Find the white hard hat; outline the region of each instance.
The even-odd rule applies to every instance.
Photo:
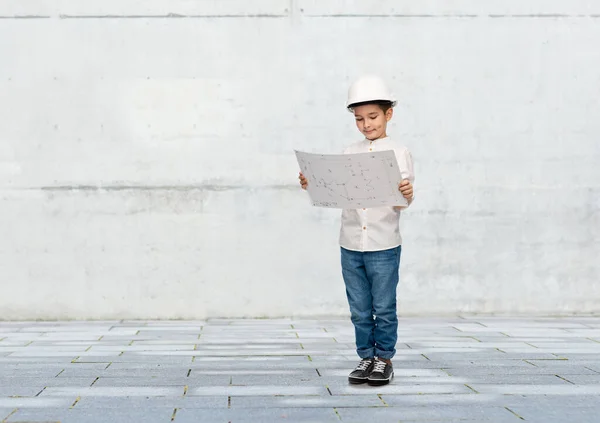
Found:
[[[359,103],[374,101],[390,101],[393,108],[397,103],[397,102],[382,78],[372,75],[365,75],[356,80],[350,87],[348,91],[348,96],[346,106],[350,111],[352,105]]]

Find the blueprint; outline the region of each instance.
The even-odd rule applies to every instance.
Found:
[[[398,190],[398,186],[401,181],[401,175],[394,152],[391,150],[385,151],[365,153],[332,155],[316,154],[296,151],[296,155],[301,171],[308,180],[307,190],[314,206],[333,208],[350,209],[389,206],[408,206],[407,201]]]

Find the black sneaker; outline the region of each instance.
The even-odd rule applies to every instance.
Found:
[[[374,365],[374,358],[365,358],[367,359],[362,359],[358,366],[350,373],[348,379],[351,384],[359,384],[366,383]]]
[[[385,362],[377,358],[374,362],[373,369],[371,373],[368,377],[368,384],[372,386],[379,386],[388,384],[394,375],[393,369],[392,365]]]

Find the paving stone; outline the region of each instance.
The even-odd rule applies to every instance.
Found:
[[[596,351],[600,351],[600,344],[586,339],[576,341],[572,339],[567,342],[540,342],[537,340],[533,340],[528,343],[540,349],[561,349],[565,348],[574,349],[582,348],[587,349],[592,349]]]
[[[436,362],[444,362],[459,361],[463,362],[467,360],[469,361],[482,363],[499,360],[522,360],[522,356],[515,356],[509,357],[506,353],[498,351],[482,352],[474,353],[466,351],[461,353],[439,353],[435,352],[431,353],[427,352],[423,354],[431,361]],[[536,353],[545,356],[541,358],[557,358],[550,354],[540,353]]]
[[[24,326],[20,328],[20,332],[42,332],[47,333],[51,332],[84,333],[103,332],[111,330],[113,326],[109,324],[97,325],[91,324],[88,322],[78,324],[74,322],[69,322],[65,324],[58,322],[54,324],[45,324],[37,322],[29,326]]]
[[[102,411],[102,422],[127,423],[135,422],[152,423],[170,423],[175,410],[167,408],[158,408],[150,407],[148,408],[124,409],[120,410],[114,409],[106,409]],[[88,409],[72,409],[60,423],[99,423],[97,410]]]
[[[108,352],[104,351],[100,352],[92,351],[49,351],[27,350],[12,353],[9,357],[53,357],[72,357],[73,359],[77,357],[95,357],[100,356],[111,357],[115,357],[119,355],[119,352]]]
[[[69,386],[73,387],[78,386],[80,387],[89,386],[93,383],[95,379],[94,377],[77,378],[64,378],[52,377],[48,378],[24,377],[14,377],[4,380],[0,379],[0,386],[21,387],[28,387],[28,386],[41,388],[50,386],[54,387]]]
[[[61,363],[66,364],[71,363],[72,360],[77,357],[50,357],[46,356],[40,357],[17,357],[11,355],[4,357],[0,357],[0,367],[6,363],[10,364],[19,363],[34,363],[38,365],[42,363]],[[107,363],[110,361],[108,359]]]
[[[522,421],[503,407],[497,406],[491,406],[475,404],[461,406],[445,405],[413,406],[414,407],[392,407],[372,409],[361,409],[357,410],[353,409],[339,408],[337,410],[343,422],[350,421],[350,422],[383,421],[403,421],[407,420],[424,421],[433,421],[443,419],[456,419],[454,420],[468,419],[480,421],[510,421],[515,422]]]
[[[566,375],[568,374],[558,374],[563,378],[574,384],[581,385],[600,385],[600,374],[590,375],[572,374]]]
[[[50,408],[30,409],[20,408],[8,418],[5,422],[10,423],[16,422],[21,423],[63,423],[65,417],[68,413],[70,409],[66,408]]]
[[[235,375],[231,376],[231,384],[239,386],[268,385],[286,386],[310,384],[317,385],[324,385],[323,378],[318,375],[316,371],[308,375],[299,377],[296,375],[275,375],[271,374],[263,375]]]
[[[202,332],[201,330],[195,329],[187,331],[173,331],[167,328],[158,328],[154,330],[149,330],[148,328],[144,328],[144,329],[137,332],[133,335],[141,337],[150,337],[169,336],[169,337],[185,335],[198,337]],[[124,332],[122,335],[126,335]]]
[[[575,342],[582,342],[587,339],[580,337],[567,336],[559,337],[524,336],[508,337],[503,335],[499,336],[491,334],[485,334],[483,335],[474,336],[473,338],[485,344],[493,342],[504,342],[509,346],[513,343],[521,345],[523,343],[534,344],[538,343],[542,345],[546,343]]]
[[[59,398],[44,398],[40,397],[26,398],[4,398],[0,397],[0,407],[23,408],[39,408],[68,407],[72,405],[73,401],[69,399]]]
[[[324,345],[323,343],[307,342],[302,343],[299,339],[294,342],[284,343],[266,343],[262,344],[252,343],[241,343],[237,344],[229,343],[220,343],[215,341],[211,342],[204,342],[201,340],[195,344],[198,351],[214,351],[229,350],[233,347],[241,353],[246,352],[255,353],[258,351],[271,351],[276,352],[280,350],[300,350],[321,347],[327,346],[327,349],[348,349],[348,347],[343,347],[338,343],[331,342],[329,345]]]
[[[227,396],[201,397],[184,397],[180,395],[172,397],[82,397],[76,405],[76,409],[83,408],[97,408],[101,409],[106,408],[122,409],[127,408],[168,408],[172,410],[175,408],[207,408],[211,409],[216,408],[228,408],[229,402]]]
[[[115,368],[111,365],[107,369],[105,365],[103,369],[79,369],[69,368],[64,370],[58,377],[120,377],[118,378],[133,377],[158,378],[163,377],[167,378],[186,377],[190,370],[180,366],[168,368],[143,367],[131,369],[123,368]]]
[[[256,408],[244,409],[211,410],[195,409],[184,409],[178,410],[175,421],[178,423],[194,423],[207,421],[216,422],[254,423],[259,422],[292,422],[315,423],[339,423],[340,420],[333,408],[286,408],[260,409]]]
[[[168,356],[164,355],[142,355],[131,353],[124,353],[123,355],[119,355],[119,353],[114,353],[117,355],[101,356],[81,356],[74,361],[77,363],[106,363],[107,366],[110,363],[150,363],[169,364],[167,363],[176,364],[187,364],[191,363],[191,357]]]
[[[597,423],[600,415],[600,406],[597,402],[595,405],[591,405],[584,407],[573,407],[569,406],[555,407],[544,407],[534,404],[517,406],[510,409],[526,421],[541,423],[556,422]]]
[[[108,372],[114,372],[118,374],[120,371],[132,373],[149,371],[147,372],[183,372],[183,371],[187,372],[193,363],[189,362],[183,362],[185,363],[165,361],[164,363],[156,362],[140,361],[142,362],[118,362],[106,363],[102,369]],[[83,364],[91,365],[94,363],[84,363]]]
[[[537,367],[542,368],[563,369],[578,368],[582,366],[590,368],[594,370],[594,366],[598,366],[598,360],[594,360],[587,358],[579,360],[575,359],[573,360],[565,359],[543,360],[530,359],[532,360],[527,360],[528,362]]]
[[[186,383],[190,388],[212,386],[228,386],[232,384],[233,375],[228,375],[219,374],[215,375],[196,375],[186,378]],[[264,383],[267,385],[269,383]]]
[[[502,360],[506,361],[515,360],[544,360],[553,359],[551,360],[562,358],[551,352],[545,352],[539,349],[533,349],[533,348],[526,351],[523,350],[516,352],[510,349],[505,349],[494,354],[472,354],[466,353],[462,354],[444,355],[439,355],[427,354],[427,358],[433,361],[444,361],[463,360],[467,359],[471,361],[484,364],[491,361]]]
[[[43,335],[44,334],[34,334],[14,333],[5,333],[1,336],[3,336],[3,340],[19,340],[28,342],[33,341],[38,339],[42,339]]]
[[[592,357],[600,353],[600,349],[593,347],[586,347],[572,348],[566,345],[562,348],[557,347],[550,349],[539,349],[536,351],[542,352],[546,352],[561,356],[562,357],[573,356],[577,356],[588,355]],[[504,348],[503,351],[510,354],[519,354],[531,352],[531,350],[527,350],[519,348]]]
[[[136,354],[150,356],[162,355],[167,356],[183,356],[187,357],[202,356],[225,357],[264,356],[275,356],[279,357],[284,356],[305,356],[332,355],[331,351],[299,349],[281,349],[276,351],[272,350],[254,350],[246,349],[242,350],[238,349],[234,350],[226,350],[222,349],[210,350],[199,350],[185,351],[180,350],[167,352],[161,351],[140,351]],[[351,354],[354,352],[349,350],[344,353]],[[131,353],[125,351],[125,355]]]
[[[421,385],[405,384],[401,384],[397,382],[393,382],[388,385],[380,387],[373,387],[365,385],[349,386],[336,386],[330,388],[332,395],[366,395],[379,394],[383,395],[388,394],[445,394],[468,393],[472,392],[470,389],[462,384],[427,384]]]
[[[2,386],[3,382],[6,378],[23,377],[49,378],[57,376],[59,372],[63,370],[62,366],[57,368],[31,368],[12,369],[4,368],[4,366],[0,366],[0,386]]]
[[[0,363],[0,370],[8,372],[15,371],[19,372],[23,371],[25,376],[28,372],[37,375],[37,372],[47,372],[51,375],[58,375],[58,373],[65,369],[105,369],[108,363],[73,363],[69,362],[65,363],[61,362],[43,362],[39,363],[25,362],[14,362],[10,363]]]
[[[124,321],[132,326],[153,327],[169,327],[173,326],[184,327],[188,327],[192,326],[197,327],[201,327],[207,324],[209,320],[203,319],[195,319],[197,320],[175,321],[171,321],[151,320],[143,322],[137,321]],[[120,326],[124,326],[121,323]]]
[[[73,367],[62,369],[58,375],[58,372],[55,373],[56,377],[62,378],[67,377],[67,378],[72,377],[98,377],[107,374],[105,369],[106,369],[107,364],[103,364],[100,368],[82,368],[78,369]],[[131,376],[129,375],[122,375],[125,376]]]
[[[277,395],[281,396],[286,395],[329,395],[325,387],[311,386],[284,386],[268,385],[266,386],[229,386],[203,387],[195,388],[188,391],[188,396],[213,396],[217,395],[238,396],[260,396]]]
[[[516,374],[508,375],[497,374],[495,375],[481,375],[466,377],[462,379],[470,386],[481,384],[507,384],[530,385],[562,385],[570,383],[555,375],[544,375],[532,374],[520,375]]]
[[[197,324],[190,324],[180,325],[182,324],[175,325],[169,324],[167,322],[153,323],[144,326],[139,328],[140,331],[150,331],[148,332],[157,331],[155,332],[164,331],[168,331],[168,333],[189,332],[201,332],[204,325],[206,325],[206,322],[202,322]]]
[[[152,387],[175,386],[183,387],[190,384],[190,380],[184,377],[171,378],[163,377],[150,378],[138,377],[101,377],[92,385],[95,387]],[[65,387],[69,385],[61,385]],[[70,385],[74,387],[78,385]]]
[[[0,397],[12,397],[16,396],[21,397],[32,397],[36,395],[41,392],[43,387],[37,386],[13,386],[1,387],[0,385]]]
[[[574,365],[567,368],[560,369],[556,369],[548,367],[539,367],[535,366],[521,367],[472,367],[452,368],[444,369],[444,371],[453,376],[464,377],[476,377],[488,375],[554,375],[558,374],[563,376],[566,375],[600,375],[592,370],[582,366],[576,366]]]
[[[271,371],[275,372],[288,371],[293,371],[297,372],[308,371],[315,368],[314,364],[306,360],[297,360],[293,362],[276,361],[264,362],[258,362],[254,363],[250,361],[232,361],[228,363],[217,361],[196,361],[186,366],[193,371],[191,372],[198,375],[205,374],[211,374],[211,372],[245,371],[253,371],[258,372],[263,370],[267,372]]]
[[[503,396],[493,395],[492,398],[494,401],[501,400],[502,404],[507,407],[516,408],[520,406],[529,406],[533,405],[545,408],[549,407],[558,409],[563,407],[568,408],[584,408],[597,407],[598,403],[598,396],[594,395],[554,395],[544,396],[532,394],[527,394],[523,395],[501,395]],[[490,395],[479,394],[474,396],[479,397],[490,396]]]
[[[385,407],[385,403],[376,395],[349,396],[295,396],[277,397],[271,396],[231,397],[231,408],[314,408],[359,407]]]
[[[115,341],[97,340],[89,341],[71,340],[67,341],[43,340],[32,341],[28,346],[32,348],[56,346],[57,347],[84,347],[88,348],[97,345],[117,345],[126,346],[131,344],[131,341]]]
[[[455,419],[451,419],[449,420],[445,418],[441,420],[437,419],[431,420],[426,420],[427,423],[480,423],[482,420],[462,419],[457,420]],[[515,421],[509,417],[508,420],[502,419],[498,420],[494,420],[495,423],[514,423]],[[402,420],[401,423],[424,423],[424,420]]]
[[[5,338],[0,340],[0,348],[9,347],[24,347],[31,344],[31,341],[17,340],[12,340],[8,338]]]
[[[170,422],[174,409],[152,408],[124,409],[125,410],[106,409],[102,410],[101,419],[100,421],[97,411],[92,409],[73,409],[58,409],[36,410],[19,409],[16,413],[9,418],[6,422],[41,422],[56,421],[62,423],[98,423],[99,421],[120,423],[133,422],[156,423],[165,423]]]
[[[183,395],[183,389],[176,387],[154,387],[84,387],[86,388],[49,387],[42,392],[39,396],[71,396],[75,397],[80,396],[95,396],[99,397],[104,396],[129,396],[133,397],[138,396],[145,396],[149,397],[158,396],[174,396]]]
[[[513,320],[512,322],[504,323],[500,321],[492,319],[487,322],[486,326],[490,328],[498,327],[515,328],[522,328],[529,329],[533,328],[542,329],[551,329],[555,328],[566,329],[585,329],[586,325],[580,322],[570,321],[559,318],[555,318],[553,319],[540,319],[532,320],[528,319],[518,320]]]
[[[200,339],[195,335],[179,335],[171,337],[153,337],[149,336],[143,337],[137,336],[129,338],[129,342],[127,344],[128,346],[131,342],[133,345],[169,345],[173,344],[180,345],[187,345],[189,344],[194,345],[200,342]],[[108,342],[120,342],[122,343],[127,341],[107,340],[103,337],[103,341]]]
[[[72,341],[85,342],[83,341],[91,342],[96,341],[100,338],[106,335],[102,334],[93,334],[89,335],[76,333],[66,335],[58,333],[60,334],[44,334],[32,340],[35,341],[58,342],[65,342]]]
[[[504,367],[516,367],[533,368],[537,366],[525,360],[514,360],[516,359],[502,360],[498,359],[479,361],[470,361],[467,359],[463,361],[456,360],[454,361],[447,361],[431,362],[434,366],[445,369],[468,368],[500,369]]]
[[[564,359],[568,358],[560,354],[550,353],[544,353],[539,350],[536,352],[523,352],[517,353],[509,351],[505,351],[505,358],[508,359],[532,360],[547,360]]]
[[[418,395],[412,394],[407,395],[397,394],[383,394],[379,396],[383,402],[389,406],[394,407],[398,406],[400,407],[413,406],[417,405],[422,406],[433,404],[454,406],[459,405],[481,404],[482,405],[497,405],[502,406],[506,404],[503,402],[506,397],[499,394],[475,394],[472,390],[468,393],[454,394],[445,394],[441,395],[433,394]]]
[[[53,345],[31,345],[19,347],[7,347],[12,348],[16,352],[22,353],[23,352],[28,352],[43,353],[48,352],[52,353],[57,352],[64,352],[69,354],[76,353],[84,353],[90,346],[88,345],[66,346],[51,344]],[[13,354],[14,357],[18,354]]]
[[[522,341],[518,342],[508,342],[503,339],[501,340],[485,342],[479,342],[475,339],[468,337],[466,337],[456,341],[434,341],[428,342],[424,341],[418,342],[407,342],[410,347],[414,349],[431,348],[461,348],[466,350],[467,352],[471,349],[493,350],[497,348],[509,347],[536,348]]]
[[[594,328],[590,328],[572,329],[567,330],[567,334],[571,336],[588,337],[596,337],[600,336],[600,326]]]
[[[563,385],[511,385],[475,384],[476,383],[469,385],[479,393],[490,393],[514,395],[577,395],[600,395],[600,384],[594,385],[572,385],[567,383]]]
[[[193,351],[195,347],[195,344],[172,344],[168,345],[129,345],[125,346],[121,345],[95,345],[90,348],[89,351],[98,352],[127,352],[138,351],[143,352],[147,351],[160,352],[165,352],[166,355],[169,355],[171,351]]]
[[[192,368],[189,377],[210,376],[228,376],[259,375],[280,375],[295,376],[299,378],[310,377],[317,373],[316,369],[309,368],[305,369],[241,369],[231,370],[225,369],[211,370]],[[591,372],[595,374],[595,372],[589,371]]]

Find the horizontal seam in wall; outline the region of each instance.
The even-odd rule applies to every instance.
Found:
[[[206,19],[249,18],[289,18],[289,15],[283,14],[258,14],[236,15],[192,15],[170,14],[165,14],[163,15],[58,15],[58,19],[143,19]],[[49,19],[53,18],[52,16],[38,15],[13,15],[11,16],[0,16],[0,19]]]
[[[173,18],[176,19],[204,19],[237,18],[286,18],[290,15],[280,14],[244,14],[222,15],[188,15],[168,13],[170,14],[158,15],[59,15],[59,19],[169,19]]]
[[[438,15],[436,14],[326,14],[322,15],[303,15],[304,17],[313,18],[468,18],[472,19],[473,18],[599,18],[600,14],[442,14]]]
[[[299,14],[303,18],[384,18],[417,19],[431,18],[436,19],[446,19],[450,18],[463,19],[489,18],[496,19],[524,19],[536,19],[540,18],[561,19],[595,19],[600,18],[600,14],[502,14],[446,14],[442,15],[428,14],[341,14],[309,15]],[[290,18],[289,14],[258,14],[236,15],[191,15],[175,14],[153,15],[61,15],[57,18],[65,20],[90,19],[231,19],[254,18]],[[0,20],[21,20],[52,19],[52,16],[40,15],[14,15],[12,16],[0,16]]]
[[[60,192],[61,191],[153,191],[190,191],[194,190],[213,191],[246,190],[262,190],[266,189],[279,190],[296,190],[300,188],[295,185],[267,185],[255,186],[233,185],[222,185],[208,184],[206,185],[162,185],[150,186],[118,185],[96,186],[84,185],[50,186],[30,187],[9,189],[13,191],[17,190],[22,191],[35,191],[35,190]]]
[[[52,16],[32,15],[16,15],[12,16],[0,16],[0,19],[46,19],[50,19],[51,17]]]

